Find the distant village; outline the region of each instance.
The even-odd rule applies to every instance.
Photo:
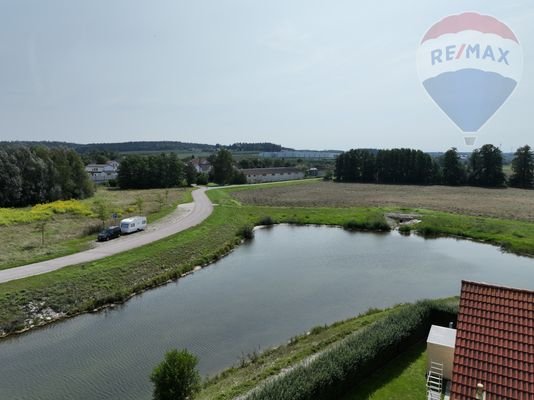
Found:
[[[306,177],[322,177],[326,174],[326,170],[313,167],[305,169],[294,167],[268,167],[264,168],[241,168],[238,170],[244,174],[248,183],[264,183],[304,179]],[[342,152],[326,151],[305,151],[284,150],[273,152],[261,152],[256,156],[263,159],[292,160],[328,160],[333,161]],[[104,163],[91,163],[86,165],[85,169],[94,183],[99,184],[103,184],[118,179],[120,164],[117,160],[111,160]],[[198,174],[209,174],[212,169],[212,165],[208,159],[198,157],[190,160],[189,162]]]

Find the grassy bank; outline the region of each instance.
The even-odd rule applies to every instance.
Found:
[[[499,246],[504,250],[524,255],[534,256],[534,223],[493,218],[469,216],[425,210],[416,210],[423,215],[422,223],[411,228],[424,236],[430,237],[443,235],[461,237],[489,243]]]
[[[298,366],[311,360],[319,354],[341,344],[346,338],[379,321],[383,321],[387,317],[398,313],[411,305],[400,305],[384,310],[371,310],[357,317],[325,326],[319,326],[302,335],[293,338],[286,344],[259,354],[250,354],[243,358],[241,363],[206,381],[197,400],[229,400],[250,393],[250,391]],[[397,357],[392,355],[390,360],[381,360],[385,365],[377,371],[362,379],[355,385],[357,389],[349,390],[343,400],[357,400],[371,399],[375,400],[416,399],[424,398],[426,391],[425,386],[426,360],[425,343],[421,342],[408,348]],[[449,305],[453,307],[457,305],[457,299],[436,300],[437,304]]]
[[[432,324],[445,325],[447,320],[455,320],[457,311],[457,300],[434,300],[432,301],[423,301],[400,307],[364,328],[356,330],[323,351],[318,353],[304,362],[296,364],[273,379],[268,380],[261,384],[245,397],[249,400],[321,400],[340,399],[348,393],[352,393],[355,388],[364,389],[365,382],[376,372],[381,370],[397,357],[402,355],[412,346],[425,340]]]
[[[138,213],[147,214],[151,223],[171,213],[178,204],[192,201],[191,193],[192,189],[164,189],[123,191],[100,188],[93,198],[82,200],[59,201],[53,203],[18,209],[0,209],[0,234],[3,239],[0,245],[0,269],[4,269],[50,259],[78,252],[90,248],[102,223],[93,213],[95,203],[101,202],[109,207],[109,214],[116,212],[120,218]],[[113,224],[113,220],[109,219],[108,224]]]
[[[266,351],[260,354],[250,354],[242,358],[240,365],[231,368],[205,382],[202,390],[197,400],[228,400],[247,393],[262,382],[280,373],[284,370],[331,346],[353,333],[371,324],[400,309],[402,305],[386,310],[372,310],[355,318],[339,322],[329,326],[319,326],[311,329],[308,333],[292,338],[289,343]]]
[[[444,190],[450,190],[446,196],[457,196],[461,188],[431,187],[421,187],[426,192],[413,194],[412,186],[339,184],[311,181],[297,186],[279,185],[220,190],[210,194],[213,200],[227,205],[252,206],[275,210],[286,209],[289,213],[294,210],[315,210],[315,214],[323,214],[327,218],[320,218],[328,225],[347,225],[347,216],[356,211],[357,215],[367,214],[373,221],[380,221],[383,215],[389,212],[418,213],[423,215],[423,222],[408,229],[427,237],[446,236],[456,236],[500,246],[503,250],[523,255],[534,256],[534,222],[531,222],[530,209],[524,205],[531,202],[534,208],[534,198],[531,191],[524,190],[508,189],[501,192],[497,190],[477,188],[471,188],[462,200],[469,203],[474,203],[477,196],[491,196],[495,194],[502,198],[514,198],[521,203],[512,219],[507,219],[505,215],[510,215],[510,204],[503,203],[501,209],[486,200],[470,207],[475,207],[478,213],[501,216],[499,218],[490,216],[472,215],[421,208],[414,205],[421,204],[431,205],[436,204],[433,196],[442,196]],[[370,206],[379,203],[392,204],[395,195],[400,195],[398,203],[404,205],[415,204],[411,207],[389,206]],[[382,196],[382,191],[387,194],[385,199],[371,201],[374,192]],[[350,192],[348,198],[344,198],[346,191]],[[444,207],[440,200],[438,209]],[[309,204],[316,204],[312,207],[303,207]],[[349,212],[343,215],[343,209]]]

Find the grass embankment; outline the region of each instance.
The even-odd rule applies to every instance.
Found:
[[[96,202],[101,202],[109,207],[109,214],[116,212],[120,218],[140,213],[147,214],[151,223],[171,213],[178,204],[192,201],[191,188],[178,189],[132,190],[124,191],[99,188],[94,197],[80,201],[76,200],[60,201],[18,209],[12,209],[0,208],[0,234],[3,239],[0,244],[0,269],[4,269],[72,254],[90,248],[95,239],[95,234],[101,227],[102,222],[95,216],[93,210]],[[113,220],[107,222],[112,225]]]
[[[308,333],[292,338],[288,344],[258,354],[254,353],[248,355],[242,359],[240,365],[228,369],[216,376],[206,381],[201,392],[198,396],[198,400],[228,400],[244,394],[255,388],[259,383],[279,374],[286,369],[298,363],[338,342],[353,333],[400,309],[403,306],[398,306],[385,310],[373,310],[354,318],[338,322],[328,326],[319,326],[311,329]]]
[[[415,344],[424,341],[432,324],[443,325],[456,318],[458,304],[457,300],[448,299],[444,300],[422,301],[401,307],[373,323],[363,329],[357,330],[307,361],[296,365],[284,373],[260,385],[245,397],[249,400],[321,400],[338,399],[358,388],[362,388],[366,380],[374,373],[380,370]]]
[[[378,321],[382,321],[388,316],[396,314],[413,305],[399,305],[389,309],[381,310],[372,310],[357,317],[327,326],[319,326],[312,329],[307,333],[293,338],[286,344],[259,354],[250,354],[243,358],[241,364],[229,369],[205,382],[197,400],[227,400],[242,396],[259,387],[264,383],[304,363],[310,362],[310,358],[339,344],[347,337],[354,334]],[[343,400],[357,400],[371,399],[375,400],[416,399],[424,398],[426,393],[426,355],[424,342],[420,342],[386,363],[384,367],[357,382],[352,382],[358,387],[345,396]],[[458,299],[444,299],[435,302],[450,307],[457,307]]]
[[[373,213],[378,217],[388,212],[419,213],[423,215],[423,223],[408,228],[426,237],[445,236],[456,236],[497,245],[510,252],[534,257],[534,192],[528,190],[436,187],[421,187],[385,185],[339,184],[338,183],[318,183],[291,187],[287,186],[265,187],[258,189],[247,187],[230,194],[235,204],[252,205],[263,207],[267,205],[276,209],[283,207],[289,210],[302,209],[322,210],[325,214],[332,212],[338,215],[339,210],[365,210],[369,213]],[[450,210],[454,212],[439,210]]]
[[[529,256],[534,256],[534,223],[493,218],[468,216],[455,214],[424,210],[414,210],[423,214],[422,223],[411,227],[411,229],[426,237],[441,236],[455,236],[493,244],[501,247],[503,250]]]
[[[394,316],[406,309],[417,309],[414,305],[406,304],[383,310],[371,310],[357,317],[325,326],[315,327],[305,334],[293,338],[286,344],[259,354],[251,354],[242,359],[241,364],[227,370],[205,382],[197,400],[228,400],[251,393],[251,391],[260,389],[262,385],[274,379],[278,379],[295,368],[313,363],[318,354],[329,351],[342,344],[345,339],[380,321],[384,322],[388,316]],[[348,386],[356,386],[355,390],[351,390],[342,400],[362,400],[366,399],[381,400],[414,400],[424,398],[426,394],[426,355],[424,342],[420,342],[404,351],[400,349],[401,354],[395,358],[394,351],[383,359],[377,360],[377,365],[384,364],[366,377],[350,383]],[[458,298],[433,301],[438,308],[454,310],[457,306]]]

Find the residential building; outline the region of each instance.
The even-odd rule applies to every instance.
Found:
[[[203,173],[207,174],[211,171],[212,167],[211,163],[206,159],[201,159],[197,158],[190,161],[193,166],[194,166],[197,173]]]
[[[447,328],[432,327],[430,336],[428,351],[430,368],[440,364],[442,372],[452,369],[450,392],[450,400],[534,400],[534,291],[463,281],[462,286],[457,326],[453,336],[452,332],[445,332],[446,338],[443,342],[446,348],[442,353],[431,348],[436,346],[436,332]],[[450,349],[452,343],[454,351],[451,365]],[[428,380],[433,379],[431,369]]]
[[[104,183],[114,179],[117,179],[118,175],[119,163],[116,161],[109,161],[105,164],[89,164],[84,168],[89,175],[92,181],[96,183]]]
[[[265,168],[243,169],[239,170],[246,176],[247,183],[257,183],[272,182],[292,180],[303,179],[305,175],[304,172],[296,168],[288,167],[279,167],[275,168]]]

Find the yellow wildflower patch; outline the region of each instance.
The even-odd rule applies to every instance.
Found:
[[[77,200],[60,200],[54,202],[43,204],[38,204],[30,208],[0,208],[0,225],[7,225],[17,223],[29,223],[48,219],[55,214],[72,214],[86,216],[92,216],[92,212],[87,205]]]

